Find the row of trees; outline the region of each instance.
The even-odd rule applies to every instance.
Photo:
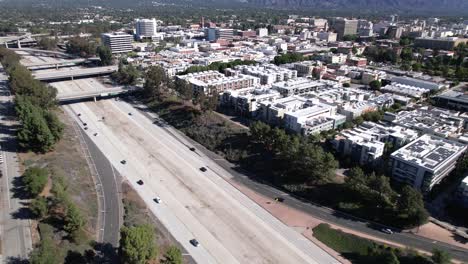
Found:
[[[83,244],[86,240],[87,236],[84,229],[87,222],[80,210],[72,200],[69,195],[68,187],[62,177],[55,175],[50,178],[48,169],[32,167],[25,172],[25,181],[31,177],[35,177],[35,181],[43,183],[43,179],[47,179],[51,178],[52,182],[51,195],[46,196],[40,195],[36,195],[31,201],[29,208],[39,222],[38,226],[41,236],[41,240],[31,253],[29,261],[32,264],[42,264],[46,263],[55,264],[63,263],[63,257],[59,249],[53,229],[48,223],[52,222],[56,223],[55,227],[66,232],[66,236],[69,240],[78,244]],[[43,191],[45,184],[36,190]]]
[[[207,66],[192,66],[180,74],[181,75],[198,72],[210,70],[216,70],[214,71],[224,72],[224,70],[228,68],[232,68],[238,65],[253,65],[257,63],[258,62],[247,60],[233,60],[235,61],[224,63],[226,62],[214,62]]]
[[[137,83],[140,76],[140,72],[132,64],[126,65],[122,62],[119,63],[118,71],[114,73],[113,73],[111,77],[119,84],[124,85],[134,85]]]
[[[0,48],[0,60],[4,66],[9,76],[9,83],[11,92],[15,94],[15,110],[20,122],[20,127],[18,131],[18,140],[21,147],[38,152],[47,152],[53,149],[55,143],[59,141],[62,136],[63,130],[63,125],[59,120],[54,111],[56,104],[56,89],[40,82],[34,79],[28,69],[19,64],[19,57],[11,51],[6,49]]]
[[[274,57],[273,63],[277,65],[291,63],[305,60],[306,59],[302,54],[296,53],[288,53],[280,55]]]
[[[288,135],[283,129],[275,128],[271,128],[269,125],[262,122],[254,122],[250,124],[251,140],[254,143],[260,144],[266,153],[263,155],[272,155],[273,163],[274,180],[276,184],[310,184],[324,182],[328,181],[334,174],[334,170],[337,168],[338,164],[331,153],[327,153],[320,146],[295,135]]]
[[[397,219],[402,223],[407,227],[418,226],[427,222],[429,215],[424,206],[423,198],[420,192],[406,185],[402,187],[399,193],[391,187],[389,178],[383,175],[377,175],[374,173],[367,174],[359,167],[355,167],[349,170],[348,178],[346,176],[345,184],[348,189],[356,194],[357,199],[359,196],[360,203],[370,208],[378,208],[378,214],[385,215],[393,215]]]

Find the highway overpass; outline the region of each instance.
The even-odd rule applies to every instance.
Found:
[[[96,100],[96,99],[105,97],[114,96],[131,92],[139,90],[139,88],[131,87],[133,88],[125,87],[116,87],[114,88],[110,88],[102,89],[94,91],[85,91],[69,93],[59,94],[57,96],[57,100],[61,103],[66,103],[88,99],[92,99]]]
[[[70,79],[73,80],[76,78],[82,78],[99,76],[106,75],[116,72],[118,70],[118,66],[106,66],[104,67],[98,67],[88,68],[74,69],[70,68],[68,69],[63,69],[55,71],[38,71],[32,73],[33,77],[40,81],[49,82],[64,80]]]
[[[63,61],[51,62],[28,63],[23,63],[24,66],[31,70],[40,69],[50,68],[54,68],[58,69],[59,67],[63,67],[72,66],[83,63],[87,61],[88,60],[83,58],[79,58],[77,59],[72,59]]]

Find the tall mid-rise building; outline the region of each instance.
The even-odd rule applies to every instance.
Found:
[[[156,19],[152,18],[154,19],[137,19],[136,22],[136,37],[141,40],[141,39],[148,38],[153,38],[157,33],[157,26]]]
[[[436,185],[442,181],[455,167],[457,162],[466,150],[467,146],[461,143],[431,135],[426,134],[407,145],[392,153],[390,157],[392,165],[392,178],[397,181],[405,183],[423,192],[429,191]]]
[[[218,28],[216,32],[217,36],[217,40],[218,39],[232,40],[234,36],[234,30],[230,28]]]
[[[106,46],[110,48],[113,54],[118,53],[125,53],[129,52],[133,50],[132,45],[133,36],[122,32],[117,32],[113,33],[105,33],[101,35],[102,43]]]
[[[351,35],[355,35],[357,34],[358,24],[358,20],[353,20],[345,19],[341,18],[334,21],[333,26],[337,34],[338,40],[342,40],[344,36]]]

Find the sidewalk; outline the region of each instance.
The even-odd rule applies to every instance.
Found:
[[[239,190],[285,224],[299,232],[338,260],[342,263],[347,264],[351,262],[344,258],[337,252],[320,242],[313,236],[312,229],[321,223],[327,223],[300,211],[289,207],[257,193],[247,187],[240,184],[233,180],[230,180],[230,183]],[[340,226],[328,223],[333,229],[340,229],[345,232],[391,246],[402,248],[406,248],[407,246],[375,237]],[[430,226],[422,226],[418,234],[426,236],[426,235],[430,234],[431,238],[436,237],[440,239],[439,235],[447,236],[439,230],[431,234],[432,230],[436,230],[432,225],[428,224]],[[417,250],[421,253],[430,255],[432,253],[422,250]],[[462,263],[460,262],[454,261],[454,263]],[[441,228],[440,229],[447,231]]]

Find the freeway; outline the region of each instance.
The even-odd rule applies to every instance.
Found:
[[[50,71],[36,71],[32,74],[35,79],[42,81],[51,81],[65,79],[72,79],[81,77],[85,77],[101,75],[109,74],[117,71],[118,66],[103,66],[105,67],[82,68],[74,68],[62,69]]]
[[[442,242],[433,240],[406,232],[396,232],[392,235],[383,233],[379,230],[385,226],[374,223],[370,223],[366,220],[357,218],[347,214],[306,201],[270,186],[255,181],[255,176],[251,175],[247,172],[239,169],[236,165],[229,162],[219,155],[208,150],[198,143],[171,126],[154,114],[149,112],[145,106],[135,102],[131,103],[149,118],[164,129],[179,141],[188,146],[196,146],[197,153],[215,163],[233,175],[235,180],[252,190],[262,195],[273,199],[278,196],[286,198],[284,203],[290,207],[298,210],[329,223],[348,228],[371,236],[390,241],[413,248],[420,249],[429,252],[436,247],[444,250],[450,253],[456,259],[466,262],[468,261],[468,250]]]
[[[16,152],[17,143],[15,137],[16,130],[15,129],[16,123],[13,118],[13,107],[12,98],[7,87],[6,76],[0,65],[0,116],[2,117],[0,123],[0,133],[1,149],[0,154],[1,158],[0,167],[1,171],[0,180],[1,209],[0,218],[1,256],[0,261],[20,261],[28,258],[29,253],[32,249],[31,229],[29,219],[29,211],[26,206],[29,202],[23,194],[19,164],[18,158]]]
[[[87,122],[87,135],[98,134],[90,138],[106,156],[119,173],[134,187],[153,213],[194,259],[198,263],[337,263],[337,261],[299,233],[285,225],[224,180],[232,176],[219,166],[191,151],[163,129],[157,126],[126,102],[110,100],[96,102],[79,103],[70,105],[75,121],[82,123]],[[200,247],[195,247],[188,242],[195,237],[200,243]],[[202,166],[210,167],[206,172],[199,171]],[[153,199],[160,196],[162,203],[156,203]],[[137,183],[138,179],[144,181],[141,185]]]

